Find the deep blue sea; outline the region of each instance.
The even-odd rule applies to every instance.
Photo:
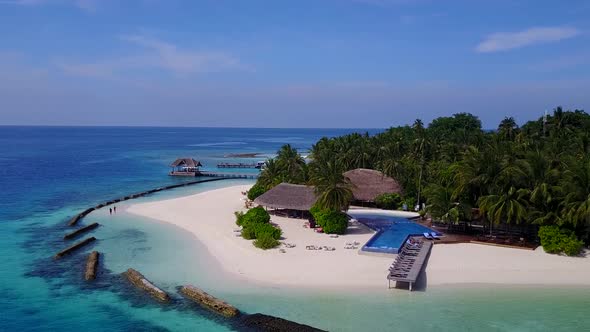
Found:
[[[176,286],[194,282],[248,313],[263,312],[333,331],[579,331],[590,329],[587,311],[590,306],[590,289],[572,287],[566,288],[481,286],[475,287],[430,287],[425,292],[389,291],[384,287],[383,293],[298,291],[232,283],[223,279],[214,259],[198,254],[207,251],[193,237],[172,226],[122,214],[109,223],[104,223],[101,214],[91,214],[82,222],[99,221],[104,225],[92,233],[99,240],[83,251],[57,261],[51,257],[66,245],[62,238],[69,229],[66,224],[71,216],[102,201],[177,182],[192,180],[167,176],[168,166],[176,157],[195,157],[211,170],[219,162],[244,161],[255,162],[271,155],[283,144],[290,143],[304,154],[321,136],[334,136],[361,130],[339,129],[141,128],[117,127],[0,127],[0,331],[125,331],[217,331],[242,330],[242,326],[179,300],[162,306],[129,286],[120,275],[127,267],[134,267],[177,298]],[[156,194],[139,200],[146,201],[189,194],[253,180],[230,180],[197,185]],[[95,282],[85,283],[82,278],[85,256],[92,248],[104,253],[101,262],[101,273]],[[225,158],[229,153],[262,153],[260,157],[249,159]]]

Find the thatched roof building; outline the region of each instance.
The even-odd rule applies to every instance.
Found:
[[[270,208],[277,209],[284,209],[304,211],[308,211],[316,202],[318,198],[312,186],[300,185],[285,183],[281,183],[255,199],[254,203]]]
[[[202,167],[202,164],[198,161],[192,158],[180,158],[175,160],[171,165],[170,163],[170,167],[182,167],[191,168]]]
[[[373,202],[377,196],[387,193],[397,193],[401,194],[402,189],[398,182],[379,171],[375,170],[359,168],[345,172],[343,175],[348,179],[352,185],[353,199],[357,201]]]

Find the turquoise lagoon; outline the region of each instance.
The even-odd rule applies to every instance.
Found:
[[[183,180],[167,178],[167,163],[179,156],[196,156],[209,165],[229,159],[222,157],[228,153],[253,151],[271,155],[282,143],[291,143],[304,150],[322,136],[340,135],[352,130],[149,128],[0,127],[0,258],[0,331],[84,330],[107,331],[219,331],[238,330],[242,327],[182,301],[175,301],[169,305],[159,305],[126,284],[119,275],[130,266],[136,268],[176,297],[176,286],[188,283],[196,284],[225,299],[247,313],[263,312],[333,331],[578,331],[590,329],[587,311],[590,304],[590,289],[576,287],[550,288],[539,286],[522,287],[486,285],[438,286],[429,287],[423,292],[387,290],[385,280],[383,292],[345,289],[340,292],[268,287],[240,282],[223,273],[208,251],[191,235],[170,225],[125,214],[123,203],[116,217],[100,210],[89,215],[85,221],[98,221],[103,225],[93,233],[99,240],[91,247],[104,253],[101,267],[103,272],[95,283],[88,284],[82,281],[83,252],[54,262],[50,256],[65,246],[61,236],[69,229],[65,225],[69,217],[90,205],[115,197]],[[145,201],[191,194],[230,185],[249,183],[245,180],[230,180],[197,185],[158,194],[137,201]]]

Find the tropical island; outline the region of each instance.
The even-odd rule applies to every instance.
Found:
[[[304,159],[295,148],[287,144],[279,150],[276,157],[267,161],[255,184],[229,187],[182,198],[132,205],[129,212],[175,224],[193,233],[228,272],[236,277],[259,283],[298,287],[343,287],[368,288],[383,287],[388,267],[396,255],[401,256],[407,241],[432,241],[435,245],[425,270],[428,275],[428,285],[466,283],[539,284],[565,285],[590,283],[590,263],[583,253],[588,241],[590,219],[590,116],[582,110],[565,111],[557,107],[553,113],[519,127],[513,118],[505,118],[495,130],[484,131],[477,117],[465,112],[436,119],[426,127],[419,119],[412,125],[391,128],[373,136],[357,134],[321,139],[311,149],[308,159]],[[384,229],[374,221],[391,217],[395,225],[407,230],[399,247],[371,253],[367,248]],[[361,198],[361,186],[375,189],[368,198]]]

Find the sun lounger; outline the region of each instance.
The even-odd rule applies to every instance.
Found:
[[[432,232],[430,233],[432,238],[435,239],[440,239],[440,235],[439,237],[436,232]]]
[[[433,239],[431,235],[427,232],[424,232],[423,235],[426,239]]]

